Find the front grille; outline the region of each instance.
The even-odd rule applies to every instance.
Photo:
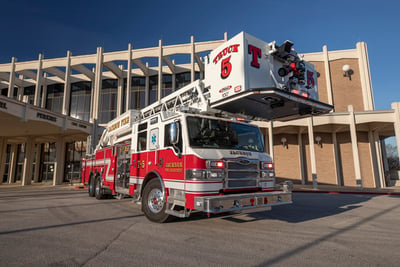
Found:
[[[259,177],[260,177],[259,162],[258,160],[252,160],[245,158],[239,158],[237,159],[228,159],[226,162],[226,174],[225,188],[229,189],[234,188],[249,188],[258,187]]]

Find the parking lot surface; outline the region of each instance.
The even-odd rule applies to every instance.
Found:
[[[400,259],[400,197],[396,195],[305,193],[294,193],[294,204],[276,207],[270,211],[247,214],[230,213],[208,217],[200,213],[193,213],[191,217],[186,219],[178,219],[166,224],[158,224],[150,222],[144,217],[139,206],[133,203],[131,198],[98,200],[88,197],[86,190],[65,186],[38,186],[14,187],[0,186],[0,250],[1,266],[209,266],[398,266]]]

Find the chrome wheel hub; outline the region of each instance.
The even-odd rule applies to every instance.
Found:
[[[163,192],[159,189],[155,188],[156,189],[151,190],[147,201],[149,209],[154,213],[159,213],[162,209],[164,205],[164,196]]]

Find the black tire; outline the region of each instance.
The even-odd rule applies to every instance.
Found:
[[[166,222],[170,218],[169,214],[165,213],[166,207],[166,198],[165,193],[162,188],[160,183],[157,179],[153,179],[148,182],[145,186],[143,193],[142,204],[142,208],[145,215],[149,220],[154,222],[161,223]]]
[[[104,198],[104,194],[103,190],[101,186],[101,182],[100,177],[96,177],[95,182],[95,195],[96,199],[98,199],[99,200]]]
[[[93,176],[91,175],[89,179],[88,190],[89,197],[94,197],[95,195],[95,180]]]

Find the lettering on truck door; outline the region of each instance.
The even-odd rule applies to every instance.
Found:
[[[164,140],[160,140],[162,149],[159,150],[158,155],[158,166],[159,172],[163,179],[167,188],[173,188],[183,190],[184,188],[184,160],[185,156],[178,156],[184,154],[182,142],[182,131],[180,131],[178,143],[174,146],[170,142],[169,130],[170,124],[164,125]]]

